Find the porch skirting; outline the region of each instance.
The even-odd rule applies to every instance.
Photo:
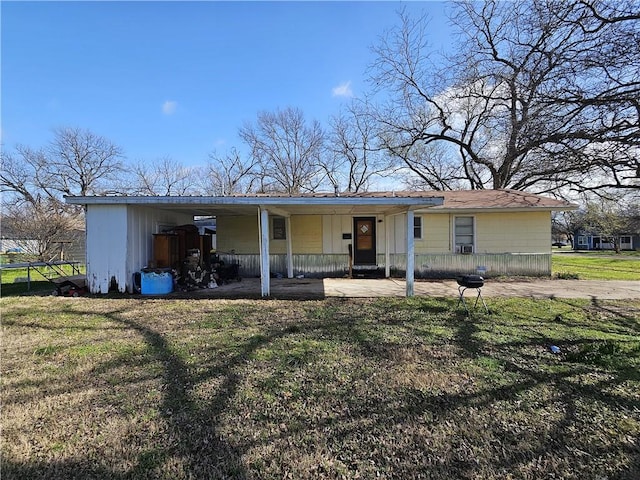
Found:
[[[516,276],[551,276],[551,253],[529,254],[415,254],[415,278],[452,278],[457,275],[477,273],[487,277],[493,277],[505,275]],[[317,278],[343,277],[349,274],[349,259],[347,254],[293,254],[293,276],[302,275],[306,277]],[[240,274],[244,277],[260,277],[260,256],[256,254],[243,254],[231,255],[220,253],[220,258],[226,263],[240,263]],[[269,258],[271,276],[279,276],[286,277],[287,265],[285,254],[271,254]],[[406,254],[390,254],[391,277],[404,277],[406,270]],[[377,257],[379,269],[385,270],[385,255],[380,253]]]

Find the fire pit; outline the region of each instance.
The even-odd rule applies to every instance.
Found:
[[[459,296],[459,300],[458,304],[462,303],[468,315],[470,313],[464,297],[464,293],[468,288],[472,288],[476,289],[477,293],[476,299],[473,307],[476,308],[479,300],[481,300],[487,313],[490,313],[481,293],[481,289],[484,285],[484,277],[477,275],[463,275],[456,278],[458,284]]]

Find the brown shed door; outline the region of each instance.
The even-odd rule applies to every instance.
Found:
[[[376,265],[376,237],[375,233],[376,217],[354,217],[354,235],[355,239],[354,252],[354,265]]]

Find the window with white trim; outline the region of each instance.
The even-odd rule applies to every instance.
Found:
[[[619,240],[619,247],[623,249],[631,249],[633,248],[632,237],[630,236],[621,236]]]
[[[454,235],[455,253],[473,253],[475,249],[474,244],[475,232],[474,217],[468,216],[460,216],[454,218]]]
[[[414,220],[413,235],[414,239],[422,239],[422,217],[420,216],[414,216]]]
[[[578,236],[578,245],[583,246],[584,246],[588,245],[587,238],[587,236]]]

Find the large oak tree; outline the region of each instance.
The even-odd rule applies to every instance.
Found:
[[[461,1],[456,3],[452,19],[458,31],[459,41],[452,55],[443,60],[435,56],[428,43],[428,20],[401,13],[401,25],[387,34],[375,49],[378,58],[372,66],[372,79],[379,92],[389,97],[376,113],[382,145],[410,168],[421,182],[430,188],[507,188],[547,191],[563,189],[590,190],[612,187],[626,189],[640,189],[639,142],[640,138],[640,5],[632,0],[534,0],[506,2],[492,0],[484,2]],[[440,158],[421,165],[425,157],[420,153],[435,144],[445,145]]]

